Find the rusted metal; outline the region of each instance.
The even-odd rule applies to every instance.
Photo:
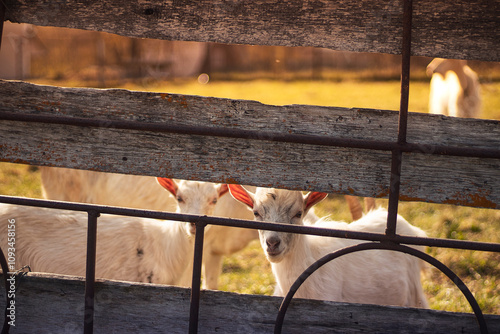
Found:
[[[375,249],[396,251],[412,255],[421,259],[431,264],[445,274],[460,290],[464,295],[471,306],[478,322],[481,333],[488,333],[486,322],[482,312],[474,297],[470,291],[460,278],[450,269],[445,265],[436,259],[429,255],[413,248],[392,243],[373,243],[369,242],[347,247],[326,255],[318,260],[306,269],[296,280],[283,300],[279,310],[275,325],[274,334],[281,333],[285,315],[289,305],[294,295],[307,278],[322,266],[339,257],[356,252]]]
[[[341,147],[387,151],[399,150],[404,153],[414,153],[485,158],[500,159],[500,149],[494,149],[463,147],[414,143],[402,143],[386,141],[365,140],[327,136],[276,133],[267,131],[221,128],[216,127],[183,125],[172,123],[155,123],[118,120],[106,120],[91,118],[83,118],[63,116],[28,114],[24,113],[0,112],[0,120],[16,121],[90,127],[159,132],[192,135],[247,139],[313,145]]]
[[[193,268],[192,283],[190,303],[189,334],[196,334],[198,331],[198,324],[199,312],[200,296],[201,274],[204,237],[204,232],[206,224],[198,222],[196,225],[195,246],[194,251]]]
[[[93,334],[94,312],[94,302],[95,288],[94,290],[95,278],[96,252],[97,230],[97,219],[100,215],[100,213],[94,210],[88,210],[87,251],[86,269],[85,286],[84,313],[84,334]]]
[[[412,16],[412,0],[403,0],[403,27],[401,80],[400,105],[398,124],[398,137],[397,141],[398,145],[402,145],[406,144],[408,115],[409,91],[411,52],[411,38]],[[392,151],[392,157],[389,196],[387,225],[386,234],[393,235],[396,233],[396,226],[398,209],[400,192],[402,156],[402,151],[398,148]]]

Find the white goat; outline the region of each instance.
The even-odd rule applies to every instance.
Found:
[[[366,303],[418,307],[428,307],[420,280],[420,272],[423,264],[421,260],[405,254],[383,250],[370,250],[346,255],[330,262],[322,267],[305,281],[296,293],[296,297],[344,302]],[[313,263],[326,254],[358,243],[360,241],[260,230],[260,240],[266,256],[271,263],[272,269],[278,285],[276,291],[280,295],[287,292],[300,274]],[[258,188],[254,194],[237,185],[228,185],[232,196],[254,210],[255,220],[270,222],[303,225],[302,218],[312,206],[326,197],[325,193],[311,192],[304,196],[301,192],[274,189]],[[335,222],[319,221],[313,226],[369,232],[384,232],[386,226],[387,212],[379,209],[368,213],[361,219],[350,224]],[[397,229],[399,234],[418,236],[426,236],[423,231],[411,225],[402,218],[398,216]]]
[[[151,219],[104,215],[98,218],[97,241],[96,277],[101,278],[187,286],[191,285],[193,250],[193,237],[195,230],[193,224]],[[7,250],[7,222],[14,220],[16,239],[16,262],[20,265],[29,265],[33,271],[47,272],[83,276],[85,272],[87,217],[86,213],[6,205],[0,205],[0,237],[2,249]],[[201,182],[187,181],[178,182],[165,178],[158,178],[158,183],[168,190],[177,192],[178,206],[177,211],[183,213],[199,213],[200,208],[205,211],[212,211],[219,197],[227,192],[227,186]],[[181,196],[187,192],[186,200]]]
[[[179,204],[179,209],[197,198],[199,203],[190,203],[191,213],[195,214],[244,219],[252,219],[253,215],[245,207],[230,196],[221,196],[215,206],[210,204],[217,192],[214,184],[191,181],[180,181],[178,188],[166,186],[170,193],[160,191],[154,177],[128,175],[49,167],[40,167],[44,198],[48,199],[128,207],[153,210],[176,211],[177,207],[176,198],[180,198],[184,201]],[[204,288],[217,289],[219,276],[221,271],[223,256],[230,255],[246,247],[250,241],[258,238],[258,232],[254,230],[220,226],[208,226],[205,232],[205,237],[203,257],[204,271]],[[204,184],[205,193],[200,193],[199,184]]]
[[[150,210],[162,210],[171,212],[175,212],[177,208],[177,203],[174,197],[168,192],[162,191],[154,177],[148,177],[131,175],[104,173],[84,170],[50,167],[40,167],[43,197],[47,199],[54,200],[86,203],[95,204],[126,207]]]
[[[429,102],[429,112],[433,114],[442,114],[457,117],[478,117],[481,109],[480,84],[477,74],[468,66],[465,60],[459,60],[435,58],[427,65],[427,75],[431,76]]]

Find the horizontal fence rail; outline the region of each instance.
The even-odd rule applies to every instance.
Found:
[[[282,142],[311,145],[342,147],[386,151],[398,150],[407,153],[416,153],[465,157],[500,159],[500,149],[476,148],[438,145],[429,145],[413,143],[401,143],[384,141],[342,138],[327,136],[296,134],[287,134],[263,131],[221,128],[223,127],[194,126],[175,124],[163,124],[133,121],[107,120],[91,118],[81,118],[32,114],[10,113],[0,113],[0,120],[63,125],[68,125],[88,127],[160,132],[179,134],[246,139]]]
[[[22,162],[34,165],[46,165],[113,172],[254,185],[293,189],[314,190],[374,197],[388,197],[390,185],[388,172],[391,162],[391,150],[399,149],[403,152],[416,152],[424,154],[403,153],[403,160],[400,199],[495,208],[500,206],[499,152],[500,142],[500,121],[465,119],[409,113],[408,118],[407,143],[397,144],[398,113],[390,111],[309,106],[272,106],[256,102],[159,93],[134,92],[125,90],[107,90],[51,87],[15,82],[0,81],[0,92],[3,96],[0,108],[0,161]],[[32,121],[43,122],[34,127]],[[446,154],[457,155],[451,160]]]
[[[59,2],[51,0],[40,1],[16,0],[6,0],[6,20],[45,26],[53,26],[103,31],[131,37],[240,44],[324,47],[342,51],[371,52],[401,54],[403,11],[401,0],[382,1],[376,0],[349,1],[309,0],[264,0],[244,1],[232,0],[166,1],[112,0],[91,2],[80,0]],[[415,2],[413,6],[413,30],[412,55],[424,56],[500,61],[500,3],[496,1],[472,0],[459,0],[451,2],[446,0],[424,0]]]
[[[368,241],[391,242],[412,245],[488,251],[495,252],[500,252],[500,244],[468,241],[464,240],[427,238],[409,236],[391,235],[363,232],[349,231],[315,227],[242,220],[217,217],[154,211],[88,204],[45,200],[0,195],[0,203],[38,207],[86,212],[93,211],[105,214],[148,218],[164,220],[179,221],[209,225],[232,226],[240,228],[261,229],[302,234],[307,234],[330,237],[354,239]]]
[[[436,333],[437,328],[443,333],[478,333],[478,326],[474,315],[469,313],[456,313],[422,309],[327,302],[315,300],[294,299],[287,313],[283,332],[298,334],[308,332],[318,334],[347,333],[352,332],[353,328],[361,328],[374,333],[396,334],[409,333]],[[96,308],[95,331],[101,333],[136,334],[139,327],[144,332],[155,333],[165,333],[168,323],[168,333],[188,333],[190,290],[181,287],[110,281],[97,281],[96,286]],[[29,316],[16,326],[16,332],[31,333],[40,332],[40,323],[44,323],[45,332],[55,333],[65,331],[71,333],[82,333],[82,325],[81,297],[84,285],[80,277],[67,276],[39,273],[31,273],[23,278],[22,285],[16,296],[19,305]],[[228,334],[239,333],[272,334],[277,311],[283,298],[260,295],[249,295],[209,290],[203,290],[200,296],[200,333],[210,333],[214,332]],[[491,333],[500,333],[500,316],[485,314],[486,322]],[[54,300],[49,307],[41,307],[48,300]],[[126,305],[126,315],[123,308],[115,305]],[[64,297],[60,296],[62,289],[65,293]],[[0,299],[4,298],[0,290]]]

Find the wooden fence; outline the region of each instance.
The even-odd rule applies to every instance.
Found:
[[[411,55],[500,61],[500,2],[486,0],[380,1],[376,0],[306,1],[159,1],[117,0],[95,1],[47,1],[5,0],[5,19],[14,22],[102,31],[133,37],[243,44],[323,47],[345,51],[403,54],[402,107],[400,113],[394,111],[308,106],[272,106],[255,102],[159,93],[52,87],[18,82],[0,81],[0,161],[198,180],[391,198],[396,210],[398,200],[422,201],[499,209],[500,205],[500,122],[410,113],[406,122],[402,122],[408,90],[404,64],[409,65],[409,49],[401,46],[410,42],[408,34],[411,30]],[[490,249],[500,251],[500,245],[489,245]]]
[[[361,332],[394,334],[437,333],[474,333],[479,331],[473,314],[454,313],[420,309],[339,303],[297,299],[291,306],[285,321],[284,333],[357,333]],[[185,288],[157,285],[107,281],[96,282],[96,298],[95,333],[188,333],[190,299],[190,290]],[[16,296],[18,306],[16,327],[11,329],[11,333],[82,333],[84,312],[82,303],[84,284],[81,278],[66,276],[33,273],[23,279],[21,288]],[[282,298],[269,296],[247,295],[208,290],[202,292],[200,310],[199,333],[272,333],[277,312]],[[485,315],[490,333],[500,333],[500,316]]]

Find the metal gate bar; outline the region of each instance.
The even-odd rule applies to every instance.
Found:
[[[399,244],[392,241],[387,243],[366,243],[348,247],[327,255],[317,261],[304,271],[297,279],[288,292],[282,303],[276,320],[274,333],[277,334],[281,333],[284,317],[289,304],[294,295],[304,281],[312,274],[323,265],[336,258],[350,253],[368,249],[388,249],[407,253],[431,263],[447,275],[460,289],[464,293],[474,312],[480,328],[481,333],[488,333],[485,319],[477,302],[470,291],[455,273],[442,263],[428,255],[419,251]],[[411,51],[412,0],[403,0],[403,31],[402,54],[401,91],[398,134],[398,144],[402,145],[406,143],[407,122],[408,116],[409,86],[409,78]],[[391,170],[389,196],[388,213],[386,235],[395,235],[399,201],[402,157],[402,151],[396,148],[392,152]]]
[[[305,226],[297,226],[285,224],[270,223],[206,216],[190,215],[175,213],[133,209],[87,204],[43,200],[9,196],[0,196],[0,203],[66,210],[89,212],[89,228],[88,237],[94,239],[89,242],[95,242],[96,237],[91,226],[94,215],[96,223],[99,213],[108,214],[188,222],[197,224],[197,236],[195,242],[195,248],[190,316],[190,333],[195,333],[197,329],[200,290],[201,266],[204,233],[200,232],[208,225],[232,226],[244,228],[273,230],[294,233],[372,241],[378,241],[384,247],[390,249],[401,247],[399,244],[430,246],[487,251],[500,252],[500,244],[454,240],[401,236],[397,235],[391,236],[383,234],[338,230]],[[478,318],[478,312],[474,304],[475,300],[471,302],[464,291],[465,286],[453,272],[437,260],[431,261],[424,259],[442,271],[455,282],[467,298]],[[85,316],[93,312],[92,304],[87,304],[87,297],[91,296],[92,292],[87,293],[87,282],[93,284],[94,280],[86,276],[86,293],[85,297],[86,305]],[[84,329],[84,333],[92,333],[92,325],[88,324]],[[87,265],[92,265],[90,258],[94,256],[88,256]],[[4,253],[0,248],[0,264]],[[88,247],[88,251],[92,249],[92,247]]]
[[[473,295],[463,282],[454,272],[441,262],[429,255],[413,248],[393,243],[363,243],[352,246],[346,247],[324,256],[308,267],[294,282],[281,304],[275,324],[274,334],[281,333],[282,328],[285,315],[289,305],[294,295],[307,278],[322,266],[339,257],[356,252],[375,249],[380,250],[388,250],[406,253],[419,258],[431,264],[445,274],[460,290],[466,298],[470,305],[476,317],[481,333],[488,333],[486,322],[479,306]]]
[[[189,333],[197,333],[198,327],[199,312],[200,296],[201,274],[202,264],[203,246],[204,242],[204,232],[206,224],[202,223],[196,223],[196,230],[194,252],[192,282],[190,305],[189,330]]]
[[[105,120],[93,118],[85,118],[62,116],[42,115],[12,112],[0,112],[0,120],[55,124],[86,127],[122,129],[126,130],[149,131],[180,134],[234,138],[293,143],[311,145],[329,146],[386,151],[399,150],[404,153],[414,153],[483,158],[500,159],[500,149],[461,147],[445,145],[434,145],[414,143],[402,143],[386,141],[367,140],[315,135],[273,133],[269,131],[265,131],[219,128],[204,126],[191,126],[166,123],[153,123],[118,120]]]
[[[370,241],[390,242],[431,247],[449,248],[467,250],[474,250],[494,252],[500,252],[500,244],[450,239],[443,239],[424,237],[418,237],[397,235],[389,236],[385,234],[351,231],[315,227],[273,223],[265,223],[256,221],[197,215],[124,208],[89,204],[55,201],[0,195],[0,203],[56,209],[78,211],[84,212],[95,211],[104,214],[138,217],[196,223],[201,223],[209,225],[231,226],[241,228],[257,229],[284,232],[350,239]]]
[[[409,89],[411,50],[411,36],[412,14],[412,0],[403,0],[403,34],[402,47],[401,90],[397,144],[402,145],[406,143],[406,139],[408,115]],[[402,151],[397,148],[392,151],[391,171],[389,190],[388,216],[386,234],[393,235],[396,233],[396,226],[398,209],[400,192],[402,156]]]
[[[84,303],[84,334],[93,334],[94,312],[94,299],[95,292],[94,288],[95,282],[96,249],[97,241],[97,219],[100,215],[100,213],[96,211],[92,210],[88,212],[87,248],[85,286]]]

